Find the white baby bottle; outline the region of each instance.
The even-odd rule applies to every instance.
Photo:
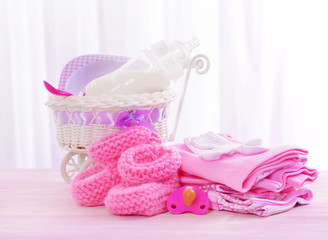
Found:
[[[198,38],[194,38],[184,43],[177,41],[167,44],[163,40],[151,46],[150,48],[143,51],[136,57],[131,59],[121,67],[115,71],[89,82],[85,88],[85,92],[86,96],[112,95],[119,94],[146,93],[150,93],[158,91],[163,91],[169,87],[171,80],[176,80],[184,74],[184,67],[188,64],[191,50],[199,45]]]

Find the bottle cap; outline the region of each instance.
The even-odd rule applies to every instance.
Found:
[[[154,56],[154,60],[158,68],[162,69],[170,75],[173,80],[175,80],[182,76],[184,72],[184,67],[188,64],[190,56],[190,52],[200,44],[196,37],[184,43],[176,41],[168,45],[163,41],[161,41],[151,46],[151,51]]]
[[[199,45],[199,41],[197,37],[195,37],[190,40],[186,42],[182,43],[177,41],[170,44],[169,47],[171,52],[180,64],[181,65],[184,67],[188,64],[190,57],[190,53],[193,49]]]

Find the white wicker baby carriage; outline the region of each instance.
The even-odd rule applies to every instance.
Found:
[[[92,163],[88,158],[88,154],[87,150],[89,145],[103,137],[119,130],[122,123],[128,125],[137,125],[141,123],[146,123],[154,127],[164,142],[173,140],[176,132],[191,69],[195,68],[197,74],[203,74],[209,70],[209,61],[207,57],[203,55],[198,55],[191,59],[189,63],[185,79],[184,88],[181,95],[178,109],[172,133],[169,135],[168,126],[167,106],[175,99],[175,93],[172,88],[161,92],[138,94],[94,97],[87,96],[83,96],[83,88],[90,80],[115,70],[125,63],[129,59],[128,57],[104,55],[86,55],[74,59],[65,66],[62,72],[59,85],[59,90],[67,91],[73,93],[73,96],[51,95],[46,104],[54,111],[58,142],[61,148],[69,151],[63,159],[61,165],[61,173],[64,180],[69,183],[78,172],[84,170]],[[106,70],[100,65],[106,64]]]

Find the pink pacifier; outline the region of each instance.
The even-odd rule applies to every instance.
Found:
[[[196,187],[185,186],[178,189],[173,192],[169,198],[167,202],[167,207],[170,212],[174,214],[180,214],[186,212],[191,212],[195,214],[201,215],[206,213],[208,211],[209,207],[209,200],[205,192],[200,189]]]

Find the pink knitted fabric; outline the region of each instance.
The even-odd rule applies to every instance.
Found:
[[[73,180],[71,184],[71,193],[76,202],[80,205],[85,206],[99,206],[104,204],[103,202],[110,188],[116,185],[120,182],[120,177],[117,170],[117,166],[107,167],[109,168],[104,168],[98,165],[90,168],[83,172],[78,174]]]
[[[128,128],[111,135],[107,136],[92,144],[89,148],[89,157],[98,164],[98,165],[78,174],[73,180],[71,184],[71,194],[77,203],[83,206],[98,206],[104,204],[104,199],[111,188],[120,182],[120,176],[117,169],[117,162],[122,152],[131,147],[144,143],[157,142],[161,142],[159,136],[144,127],[131,127],[133,128]]]
[[[173,150],[162,145],[144,144],[129,149],[122,154],[118,162],[118,170],[121,177],[121,183],[112,188],[105,199],[105,204],[109,211],[115,214],[122,215],[143,215],[150,216],[162,213],[167,211],[166,202],[172,192],[179,187],[178,169],[181,164],[180,156]]]
[[[108,160],[120,157],[123,152],[127,149],[134,146],[142,144],[154,142],[161,143],[161,140],[159,136],[148,129],[144,127],[139,126],[137,127],[133,127],[125,129],[103,138],[100,141],[96,142],[89,147],[89,157],[95,161],[100,165],[108,165]]]

